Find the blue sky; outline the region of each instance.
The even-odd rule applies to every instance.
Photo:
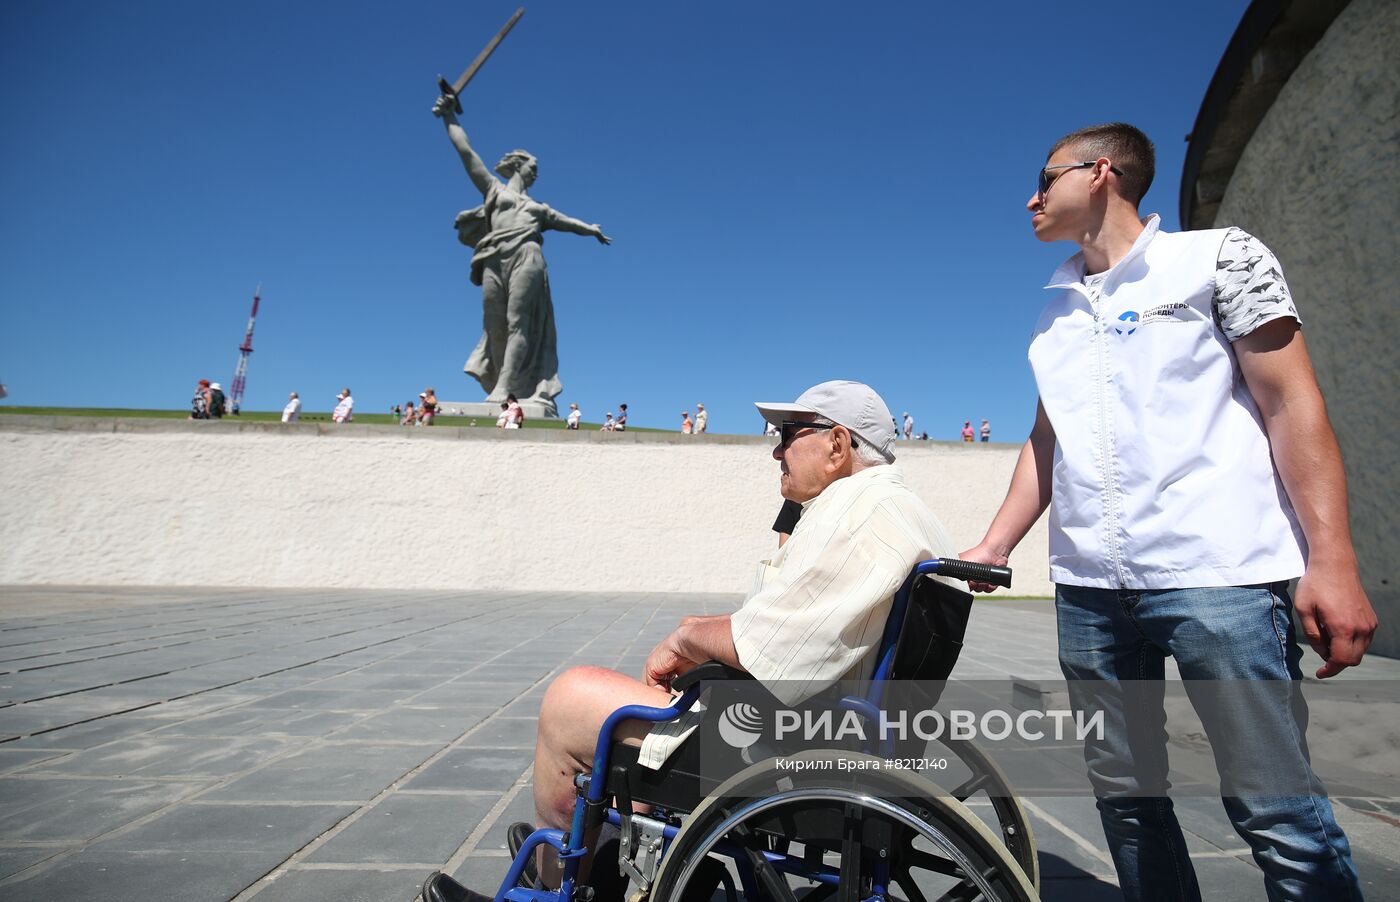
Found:
[[[995,440],[1021,441],[1031,424],[1035,394],[1024,351],[1050,271],[1073,247],[1035,242],[1024,207],[1049,144],[1078,126],[1123,118],[1144,128],[1158,145],[1158,177],[1144,204],[1174,230],[1185,135],[1246,0],[1065,7],[1035,3],[590,3],[532,0],[523,19],[465,93],[463,125],[488,162],[519,146],[541,160],[533,196],[572,216],[602,224],[615,243],[550,232],[545,243],[558,323],[564,395],[594,421],[625,400],[637,425],[671,427],[703,400],[715,432],[759,432],[751,401],[785,399],[829,377],[865,380],[936,438],[954,438],[964,419],[991,418]],[[275,409],[296,389],[311,410],[329,410],[341,385],[353,387],[359,411],[381,411],[432,384],[444,400],[480,400],[480,388],[460,371],[480,332],[480,298],[451,225],[458,210],[480,203],[431,108],[436,74],[455,77],[515,9],[516,2],[268,2],[13,0],[0,6],[0,211],[0,373],[14,405],[184,407],[197,377],[229,383],[255,285],[264,285],[245,407]]]

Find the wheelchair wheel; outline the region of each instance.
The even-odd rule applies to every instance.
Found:
[[[935,785],[907,771],[887,769],[879,758],[851,752],[819,751],[790,756],[781,769],[774,758],[745,769],[722,785],[690,814],[665,855],[650,897],[655,902],[688,902],[709,898],[718,885],[715,861],[729,858],[748,899],[755,895],[781,902],[798,899],[867,899],[877,895],[892,900],[994,900],[998,902],[1033,902],[1037,892],[1003,842],[969,809]]]
[[[986,805],[996,823],[984,818],[990,829],[1000,834],[1003,843],[1036,889],[1040,888],[1040,873],[1037,848],[1029,818],[999,766],[971,740],[943,739],[942,744],[952,758],[956,759],[966,771],[965,776],[960,769],[949,774],[957,782],[947,793],[976,812]],[[951,781],[941,774],[939,784],[947,786]]]

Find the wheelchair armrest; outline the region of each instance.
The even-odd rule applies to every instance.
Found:
[[[718,661],[708,661],[677,677],[672,682],[672,690],[684,692],[698,682],[708,680],[755,680],[754,676],[746,671],[728,665]]]

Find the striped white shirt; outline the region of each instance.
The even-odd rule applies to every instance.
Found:
[[[842,679],[868,679],[874,671],[875,655],[895,593],[918,561],[955,555],[951,537],[938,519],[907,486],[898,467],[886,465],[867,468],[834,483],[804,507],[803,515],[787,543],[760,570],[760,585],[732,617],[731,628],[740,663],[782,701],[791,704],[807,699]]]

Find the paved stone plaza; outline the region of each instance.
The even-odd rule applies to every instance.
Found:
[[[10,589],[0,594],[0,900],[395,900],[409,902],[427,871],[441,867],[473,886],[494,888],[505,870],[504,825],[533,815],[528,783],[538,703],[551,675],[577,663],[599,664],[638,674],[647,653],[684,613],[723,613],[737,606],[736,596],[271,590]],[[1119,897],[1090,798],[1034,798],[1026,800],[1041,851],[1044,899],[1082,902]],[[1052,606],[1045,602],[983,601],[975,610],[959,677],[1057,679]],[[1263,899],[1262,884],[1246,850],[1211,799],[1187,798],[1177,803],[1207,898]],[[1400,897],[1396,804],[1358,800],[1338,806],[1371,899]],[[1400,677],[1400,663],[1376,658],[1366,672],[1372,678]],[[1079,767],[1051,756],[1045,766]]]

